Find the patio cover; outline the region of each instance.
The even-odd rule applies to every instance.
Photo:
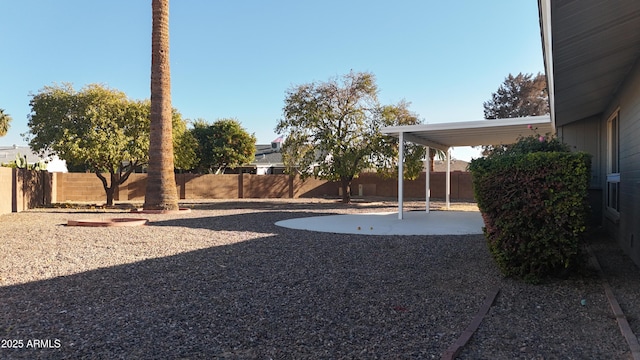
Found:
[[[457,146],[472,146],[506,144],[514,143],[521,136],[526,136],[535,133],[543,135],[556,132],[549,116],[529,117],[459,122],[386,127],[380,129],[382,133],[400,139],[400,146],[398,166],[398,218],[403,219],[403,182],[404,140],[417,144],[438,149],[444,151],[447,155],[446,196],[447,208],[450,203],[450,148]],[[426,171],[426,211],[429,212],[430,185],[429,171]],[[528,125],[532,126],[534,130],[528,130]]]

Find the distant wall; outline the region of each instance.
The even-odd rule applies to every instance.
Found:
[[[68,202],[97,201],[104,201],[106,197],[102,184],[95,174],[91,173],[54,173],[53,175],[56,192],[56,196],[52,202]],[[115,191],[114,200],[118,200],[118,195],[119,191]]]
[[[210,199],[336,197],[340,195],[340,183],[311,178],[304,180],[290,175],[277,175],[229,174],[221,175],[203,174],[176,174],[177,189],[180,199]],[[101,182],[94,173],[49,173],[45,171],[33,171],[0,167],[0,214],[21,211],[47,204],[66,202],[105,202],[106,196]],[[397,197],[397,179],[385,179],[374,173],[363,173],[352,182],[352,195],[356,197]],[[128,180],[117,188],[113,196],[115,201],[144,202],[147,174],[131,174]],[[451,200],[474,201],[470,172],[451,172]],[[404,185],[405,198],[425,198],[425,173],[416,180],[405,180]],[[436,172],[430,174],[432,198],[445,198],[445,173]]]
[[[11,213],[12,209],[13,198],[14,198],[12,189],[13,177],[13,169],[5,167],[0,167],[0,214]]]
[[[0,167],[0,214],[22,211],[46,204],[51,203],[54,193],[52,186],[52,178],[51,174],[45,171],[37,171]]]
[[[176,174],[177,189],[180,199],[226,199],[249,198],[288,198],[311,197],[334,197],[339,195],[340,182],[331,182],[311,178],[303,181],[298,177],[280,175],[226,174],[222,175],[204,174]],[[106,197],[102,184],[95,174],[89,173],[52,173],[54,191],[51,202],[104,202]],[[352,195],[367,197],[397,197],[397,179],[385,179],[374,173],[363,173],[352,182]],[[118,187],[113,200],[143,202],[146,183],[146,174],[132,174],[127,182]],[[474,201],[470,172],[451,172],[451,200]],[[405,198],[425,198],[426,191],[425,176],[423,172],[417,180],[405,180],[404,185]],[[445,173],[435,172],[430,174],[432,198],[445,198]]]

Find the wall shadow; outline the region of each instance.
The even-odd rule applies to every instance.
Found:
[[[324,212],[320,213],[306,212],[288,212],[284,211],[268,211],[229,215],[223,215],[196,217],[187,217],[156,221],[152,220],[145,226],[174,227],[182,227],[194,229],[205,229],[215,231],[227,231],[252,232],[274,234],[279,234],[283,232],[284,228],[274,224],[279,221],[296,218],[319,216],[335,215],[335,214]]]

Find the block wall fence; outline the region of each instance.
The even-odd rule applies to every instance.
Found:
[[[340,193],[340,183],[310,178],[303,181],[299,177],[286,175],[227,174],[223,175],[203,174],[176,174],[176,181],[179,198],[188,200],[207,199],[274,198],[338,197]],[[102,203],[107,199],[101,183],[94,173],[52,173],[5,168],[0,168],[0,213],[17,212],[38,206],[68,202],[91,202]],[[352,197],[397,197],[397,178],[385,179],[374,173],[364,173],[352,181]],[[118,202],[143,202],[146,183],[146,174],[131,174],[128,180],[115,191],[114,200]],[[474,201],[471,177],[470,172],[451,172],[451,201]],[[404,187],[405,199],[424,199],[426,194],[425,173],[416,180],[405,180]],[[445,185],[446,173],[434,172],[430,174],[432,198],[445,198]]]
[[[22,169],[15,169],[4,167],[0,167],[0,214],[18,212],[47,204],[51,204],[52,200],[52,174],[42,171],[33,171]]]

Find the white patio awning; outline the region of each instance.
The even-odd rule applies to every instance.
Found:
[[[457,146],[469,146],[511,144],[516,142],[519,137],[537,134],[543,135],[556,133],[549,115],[532,117],[501,119],[461,122],[385,127],[380,130],[384,134],[400,138],[398,169],[398,218],[403,219],[403,173],[404,141],[410,142],[442,150],[446,153],[447,161],[446,188],[446,203],[448,208],[450,203],[450,148]],[[426,171],[426,211],[429,212],[430,194],[429,171]],[[429,169],[427,158],[427,169]]]
[[[555,132],[552,125],[550,116],[542,116],[474,121],[414,125],[386,127],[381,129],[382,134],[398,137],[400,133],[404,133],[404,140],[418,144],[435,148],[445,151],[451,147],[508,144],[515,143],[518,137],[535,134],[526,127],[530,124],[536,132],[541,135]]]

